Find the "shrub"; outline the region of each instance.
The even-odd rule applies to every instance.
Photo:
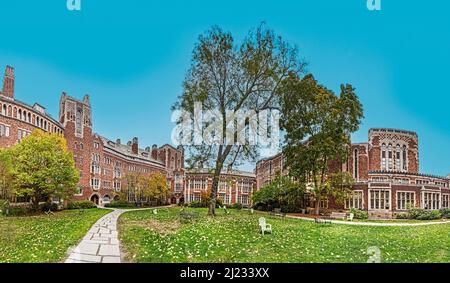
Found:
[[[443,218],[450,219],[450,209],[448,208],[443,208],[445,209],[441,209],[440,212]]]
[[[368,212],[358,209],[354,208],[353,208],[351,210],[350,208],[350,213],[352,213],[353,214],[355,219],[365,220],[368,219]]]
[[[189,207],[193,208],[197,208],[206,207],[206,204],[204,202],[198,201],[193,201],[189,203]]]
[[[135,208],[136,206],[135,204],[123,201],[112,201],[111,203],[105,204],[105,207],[112,208]]]
[[[431,210],[433,211],[416,208],[411,208],[408,213],[409,219],[422,220],[433,220],[440,219],[443,217],[442,216],[441,212],[437,210]]]
[[[54,211],[52,212],[60,210],[58,204],[54,203],[46,202],[47,203],[40,204],[39,208],[41,212]]]
[[[409,219],[409,217],[408,213],[400,213],[395,215],[396,219]]]
[[[7,216],[24,216],[32,214],[36,212],[33,208],[31,204],[27,203],[22,203],[18,204],[10,204],[6,207],[5,208],[4,214]]]
[[[244,207],[243,206],[241,203],[236,203],[230,206],[232,207],[229,208],[240,210]]]
[[[71,210],[80,209],[87,209],[96,208],[96,205],[93,203],[89,201],[73,201],[75,202],[70,202],[67,207],[67,209]]]

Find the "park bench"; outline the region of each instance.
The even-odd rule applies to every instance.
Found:
[[[190,221],[199,217],[199,214],[196,212],[181,211],[180,213],[180,217],[182,221]]]
[[[319,218],[315,218],[314,221],[317,224],[331,224],[332,222],[332,218],[330,217],[317,217]]]
[[[267,224],[266,221],[267,220],[263,217],[259,218],[259,224],[261,232],[264,236],[265,232],[270,232],[268,233],[272,234],[272,228],[271,224]]]
[[[330,217],[333,219],[340,219],[344,220],[348,217],[345,216],[347,216],[346,213],[332,212]]]
[[[281,209],[278,208],[274,209],[275,210],[269,212],[269,215],[279,217],[284,218],[286,217],[286,213],[281,212]]]

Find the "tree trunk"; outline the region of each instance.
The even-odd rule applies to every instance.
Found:
[[[209,205],[208,215],[213,216],[215,216],[216,200],[217,200],[218,188],[219,181],[222,169],[223,169],[223,161],[219,160],[216,162],[216,166],[213,178],[213,182],[212,184],[210,200]]]
[[[320,199],[316,201],[315,214],[318,215],[320,214]]]

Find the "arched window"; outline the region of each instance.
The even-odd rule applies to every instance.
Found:
[[[405,171],[409,170],[406,168],[408,168],[407,165],[407,148],[405,144],[403,147],[402,162],[403,166],[402,167],[404,168],[401,168]]]
[[[18,113],[17,116],[18,119],[21,120],[22,120],[22,111],[20,108],[17,113]]]
[[[358,151],[356,148],[354,151],[354,161],[353,172],[354,170],[353,174],[355,179],[358,180],[359,176],[358,178]]]
[[[389,170],[393,170],[393,157],[392,144],[389,144],[388,147],[388,168]]]
[[[7,107],[5,103],[3,106],[3,115],[7,116]]]
[[[395,170],[397,171],[401,171],[401,148],[399,144],[397,144],[396,147],[395,165]]]
[[[31,123],[32,122],[31,118],[31,114],[29,112],[28,115],[28,122]]]
[[[387,169],[386,166],[386,144],[384,143],[382,144],[381,153],[381,170],[385,171]]]

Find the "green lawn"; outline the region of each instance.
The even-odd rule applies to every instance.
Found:
[[[66,257],[68,248],[77,244],[95,222],[104,215],[112,211],[97,209],[90,209],[83,212],[75,210],[59,212],[49,216],[44,215],[29,217],[4,217],[0,216],[0,263],[37,263],[60,262]]]
[[[202,214],[199,219],[191,223],[180,223],[179,218],[179,209],[175,208],[165,212],[160,211],[157,216],[150,211],[137,211],[124,213],[119,221],[120,238],[127,252],[128,260],[132,262],[367,262],[368,258],[367,251],[369,247],[376,246],[381,250],[382,262],[450,262],[450,224],[415,227],[376,227],[341,225],[319,225],[312,222],[295,219],[278,219],[267,217],[268,223],[273,225],[274,234],[263,236],[259,234],[258,219],[261,215],[249,215],[247,211],[239,211],[231,210],[231,215],[224,215],[223,211],[218,211],[219,215],[215,218],[207,218],[205,209],[196,209]]]

